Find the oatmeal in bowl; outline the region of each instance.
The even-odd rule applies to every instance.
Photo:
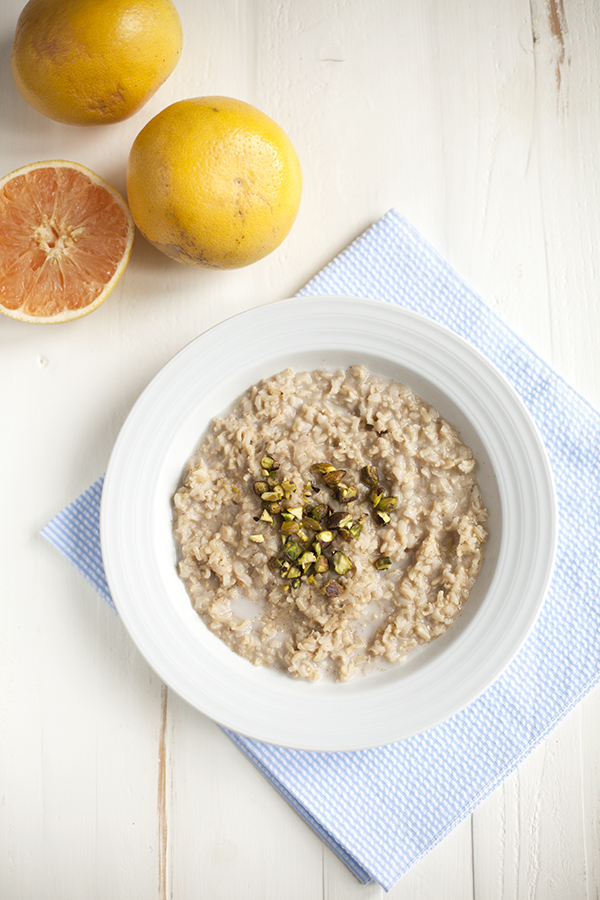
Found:
[[[391,743],[432,727],[477,698],[514,658],[537,619],[551,574],[557,536],[557,511],[550,467],[541,438],[522,401],[493,364],[453,332],[419,314],[378,301],[349,297],[300,297],[255,308],[216,325],[186,346],[161,370],[139,398],[119,434],[104,481],[101,517],[102,556],[110,591],[124,625],[144,658],[170,689],[221,726],[260,741],[304,750],[345,751]]]
[[[482,565],[487,516],[472,451],[437,410],[406,386],[356,365],[337,370],[283,371],[249,388],[225,417],[212,419],[202,444],[190,461],[174,499],[174,531],[179,554],[178,569],[194,608],[210,630],[233,651],[255,665],[275,668],[296,678],[316,681],[324,677],[339,681],[404,661],[415,648],[429,643],[451,628],[467,601]]]

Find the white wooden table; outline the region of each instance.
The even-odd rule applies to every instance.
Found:
[[[52,327],[0,321],[1,614],[0,641],[0,897],[5,900],[193,899],[373,900],[384,895],[377,885],[362,886],[214,724],[168,691],[140,657],[118,619],[76,572],[39,535],[39,528],[104,471],[117,433],[138,394],[169,357],[206,328],[239,311],[292,295],[342,248],[393,205],[409,218],[502,317],[596,406],[600,406],[600,226],[600,5],[594,0],[344,0],[177,1],[186,37],[181,62],[169,80],[135,118],[119,125],[90,129],[63,126],[41,117],[22,100],[11,80],[8,53],[22,0],[3,0],[0,24],[0,175],[34,160],[61,158],[82,162],[124,192],[126,159],[135,135],[152,116],[176,99],[217,93],[243,99],[266,111],[288,131],[302,160],[305,184],[300,215],[288,239],[273,255],[252,267],[228,273],[190,269],[169,261],[138,237],[129,268],[117,289],[98,312],[74,323]],[[590,900],[600,893],[600,689],[592,693],[482,806],[392,889],[392,900]]]

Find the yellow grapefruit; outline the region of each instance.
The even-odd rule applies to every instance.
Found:
[[[83,316],[98,308],[118,282],[129,261],[134,235],[134,225],[125,202],[119,193],[100,177],[77,163],[53,160],[28,165],[0,178],[0,312],[25,322],[48,323],[63,322]]]
[[[123,120],[137,112],[169,76],[178,61],[182,46],[182,30],[178,14],[171,0],[30,0],[19,16],[12,48],[11,65],[14,80],[21,94],[36,110],[56,121],[78,125],[104,124]]]
[[[214,96],[179,101],[168,107],[152,119],[137,136],[130,153],[127,172],[127,189],[129,206],[136,225],[151,243],[168,256],[185,264],[226,269],[248,265],[271,253],[286,237],[297,215],[302,191],[301,167],[295,150],[284,130],[264,113],[247,103],[226,97]]]

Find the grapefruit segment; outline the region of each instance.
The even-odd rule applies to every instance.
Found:
[[[134,225],[125,201],[115,189],[94,173],[77,163],[61,161],[33,163],[0,179],[0,312],[21,320],[40,323],[61,322],[80,317],[98,308],[118,282],[129,260],[134,236]]]

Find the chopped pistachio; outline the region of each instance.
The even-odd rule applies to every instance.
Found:
[[[288,507],[286,511],[293,517],[297,519],[302,519],[303,511],[303,506],[296,506],[294,507]]]
[[[277,514],[281,512],[282,508],[279,502],[275,501],[276,502],[267,502],[266,507],[271,514]]]
[[[345,554],[340,551],[335,551],[333,554],[333,564],[336,572],[341,575],[345,574],[351,570],[353,566],[353,564],[349,558]]]
[[[327,521],[327,525],[329,529],[337,529],[345,515],[340,511],[330,513]]]
[[[390,558],[386,556],[382,556],[375,560],[374,565],[376,569],[381,570],[390,568],[392,562]]]
[[[269,486],[266,482],[262,481],[258,481],[254,483],[254,490],[257,495],[261,496],[269,490]]]
[[[397,504],[396,498],[392,497],[383,497],[377,506],[377,510],[383,512],[387,512],[392,511],[396,508]]]
[[[360,519],[354,522],[353,522],[349,529],[350,534],[353,539],[355,539],[362,533],[363,527],[363,519]]]
[[[261,460],[261,467],[270,471],[278,469],[280,464],[274,460],[274,458],[269,455],[264,455]]]
[[[297,560],[300,555],[302,551],[301,545],[291,536],[285,543],[284,548],[286,554],[293,560]]]
[[[313,584],[315,583],[315,576],[312,574],[311,574],[307,576],[306,581],[307,583],[312,585]]]
[[[290,582],[291,586],[293,589],[297,589],[300,585],[300,579],[301,578],[297,577]]]
[[[352,516],[348,514],[342,514],[342,518],[340,519],[338,524],[338,528],[347,528],[352,522]]]
[[[281,567],[280,565],[282,575],[285,577],[291,566],[290,562],[286,560],[285,560],[281,562]]]
[[[285,577],[288,579],[299,578],[302,574],[301,569],[296,565],[292,565],[287,572]]]
[[[281,484],[282,496],[285,496],[285,499],[290,499],[291,496],[296,487],[294,483],[287,481],[283,481]]]
[[[304,492],[304,495],[305,499],[309,499],[311,495],[313,488],[312,482],[309,480],[306,484]]]
[[[315,554],[309,551],[305,551],[298,559],[298,563],[302,568],[305,573],[312,563],[316,562],[317,558]]]
[[[379,504],[385,493],[384,489],[380,486],[376,486],[369,494],[369,499],[373,507],[376,508]]]
[[[341,481],[337,486],[336,493],[338,499],[340,503],[349,503],[353,501],[357,498],[358,494],[357,488],[353,485],[348,485]]]
[[[322,552],[321,543],[317,540],[316,540],[312,543],[311,548],[312,550],[318,558],[319,558]]]
[[[260,543],[264,542],[264,536],[261,534],[255,534],[253,535],[249,535],[249,539],[254,542],[256,543]]]
[[[321,574],[329,570],[329,560],[325,556],[319,555],[314,564],[314,570],[316,574]]]
[[[362,477],[365,484],[373,487],[378,485],[379,481],[378,471],[375,466],[369,465],[365,465],[361,470]]]
[[[318,504],[312,509],[311,513],[311,517],[320,522],[324,520],[327,516],[329,512],[329,507],[325,504]]]
[[[272,524],[274,520],[270,513],[269,514],[268,510],[264,509],[260,517],[260,520],[265,521]]]
[[[274,487],[279,484],[279,482],[277,474],[272,474],[272,473],[267,475],[267,482],[270,487]]]
[[[325,474],[329,472],[335,471],[335,467],[329,463],[322,462],[311,465],[311,471],[315,473],[321,474]]]
[[[382,525],[386,525],[390,522],[391,518],[389,514],[385,512],[376,511],[376,515]]]
[[[300,529],[298,522],[293,520],[288,522],[284,521],[281,526],[281,534],[286,535],[297,534]]]
[[[280,485],[274,485],[272,490],[268,490],[260,496],[262,500],[268,502],[276,502],[282,499],[284,495],[284,492]]]
[[[280,558],[273,557],[268,560],[268,566],[272,571],[277,572],[281,569],[283,562]]]
[[[286,509],[282,509],[281,514],[283,520],[287,522],[290,522],[294,520],[294,516],[290,513],[290,511]]]
[[[342,587],[338,582],[333,579],[331,579],[323,586],[322,591],[328,598],[333,599],[337,598],[343,591]]]
[[[314,531],[318,531],[321,527],[321,524],[316,520],[310,517],[304,516],[302,519],[302,524],[303,528],[308,528]]]
[[[328,546],[333,540],[333,532],[325,530],[320,532],[316,536],[318,541],[321,545],[321,547]]]
[[[307,533],[300,527],[297,533],[299,539],[305,542],[309,541],[309,537]]]
[[[329,471],[322,476],[324,483],[329,487],[334,487],[340,483],[346,473],[346,471],[342,469],[334,469],[333,471]]]

